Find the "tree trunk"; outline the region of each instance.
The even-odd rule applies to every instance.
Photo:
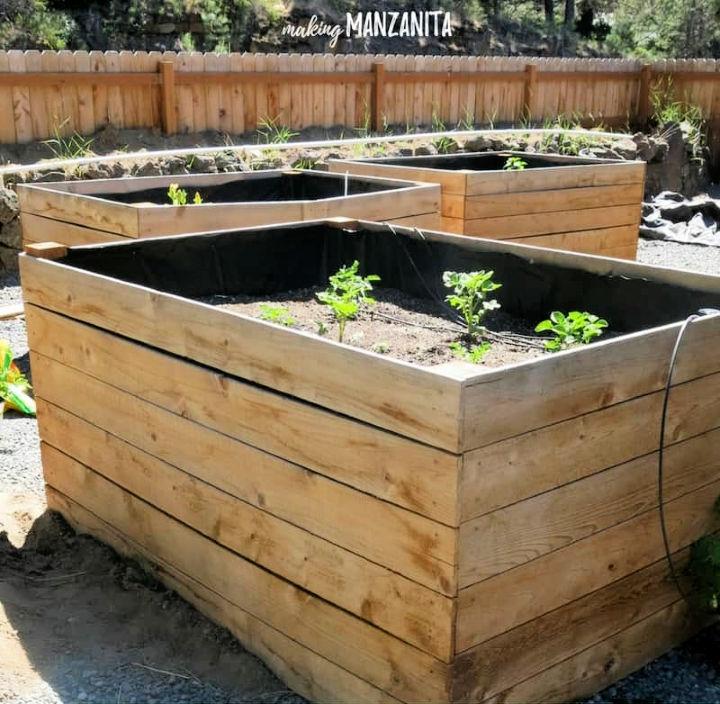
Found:
[[[572,30],[574,26],[575,16],[575,0],[565,0],[565,7],[564,24],[566,29]]]
[[[554,23],[554,0],[543,0],[544,4],[545,16],[546,22],[551,24]]]

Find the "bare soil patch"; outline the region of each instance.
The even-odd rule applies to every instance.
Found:
[[[463,334],[463,328],[452,319],[450,311],[435,301],[416,298],[394,288],[375,288],[372,293],[376,303],[363,309],[355,320],[348,322],[343,343],[405,361],[427,366],[445,363],[457,359],[448,346],[454,342],[470,343]],[[315,334],[321,334],[331,340],[338,340],[338,327],[328,306],[319,302],[316,297],[322,287],[309,287],[266,296],[212,296],[202,301],[252,317],[262,318],[263,306],[281,306],[287,310],[292,322],[287,327]],[[508,315],[500,310],[490,313],[485,320],[492,346],[482,361],[482,366],[495,367],[523,361],[545,355],[541,338],[534,333],[534,323]]]

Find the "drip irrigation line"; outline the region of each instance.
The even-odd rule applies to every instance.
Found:
[[[683,587],[678,575],[672,555],[667,528],[664,503],[664,451],[667,413],[673,374],[681,344],[686,331],[691,323],[706,317],[720,315],[720,311],[708,308],[704,308],[686,318],[681,326],[675,341],[671,356],[665,385],[661,416],[658,458],[658,497],[660,525],[665,554],[671,577],[678,592],[691,610],[694,608],[692,602]]]
[[[288,142],[277,144],[257,144],[223,145],[130,152],[123,152],[98,156],[69,159],[51,159],[29,164],[9,165],[0,167],[0,183],[5,175],[57,169],[64,169],[103,163],[155,159],[162,157],[204,155],[224,152],[279,151],[290,149],[312,149],[330,147],[390,143],[401,141],[430,140],[440,137],[457,137],[464,138],[485,135],[534,135],[557,134],[580,135],[614,139],[632,138],[632,134],[621,132],[607,132],[588,129],[536,128],[507,128],[503,129],[459,130],[396,135],[369,136],[347,139],[336,139]]]

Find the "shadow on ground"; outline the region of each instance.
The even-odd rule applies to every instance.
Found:
[[[47,704],[78,702],[174,702],[264,702],[268,704],[302,704],[303,700],[288,690],[260,661],[243,649],[229,633],[211,623],[189,605],[157,583],[142,566],[119,557],[114,551],[89,537],[76,534],[57,513],[47,511],[34,521],[21,548],[14,546],[6,532],[0,532],[0,701],[20,701]]]

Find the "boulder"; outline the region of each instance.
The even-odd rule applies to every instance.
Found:
[[[16,218],[19,212],[19,205],[17,196],[15,192],[6,188],[0,188],[0,224],[4,225]]]
[[[20,219],[17,217],[9,222],[3,224],[0,230],[0,244],[9,248],[20,249],[22,248],[22,234],[20,222]]]

